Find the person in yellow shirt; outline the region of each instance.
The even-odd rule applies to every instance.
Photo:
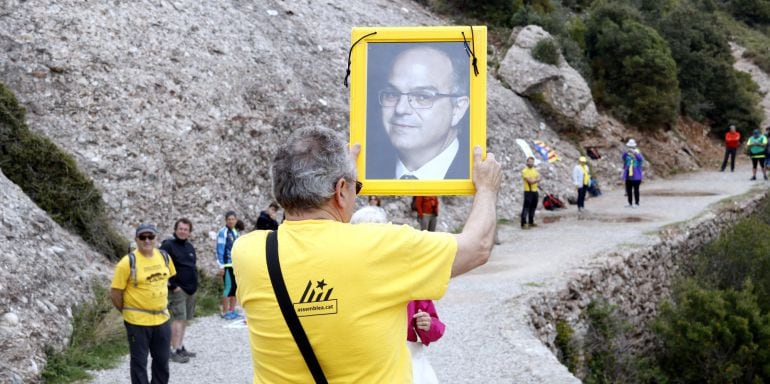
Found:
[[[477,194],[461,234],[420,231],[406,225],[378,224],[349,224],[360,188],[354,161],[361,149],[356,143],[350,151],[335,131],[323,128],[298,129],[277,149],[271,169],[274,196],[285,211],[286,219],[276,232],[255,231],[239,238],[232,250],[233,268],[238,288],[236,294],[245,311],[253,360],[253,383],[307,383],[326,380],[330,383],[412,383],[410,357],[406,344],[407,330],[404,325],[408,303],[415,299],[435,300],[443,297],[451,276],[460,275],[485,263],[490,256],[496,224],[496,202],[501,180],[501,167],[490,152],[483,161],[481,147],[474,148],[473,179]],[[298,346],[287,324],[294,324],[294,318],[299,322],[299,341],[305,333],[310,349]],[[276,257],[267,257],[267,238],[277,247],[278,273],[269,274],[267,264],[275,265]],[[283,314],[276,298],[283,280],[289,298]],[[299,348],[310,352],[304,356]]]
[[[167,305],[168,291],[167,287],[168,279],[176,274],[173,262],[168,255],[155,248],[155,242],[158,232],[154,225],[142,224],[136,228],[136,238],[137,250],[125,256],[117,263],[112,281],[110,294],[113,305],[122,313],[129,341],[130,355],[130,375],[132,384],[149,384],[147,373],[147,357],[149,352],[152,358],[152,383],[167,384],[169,377],[169,366],[171,330]]]
[[[524,185],[524,198],[521,216],[521,225],[522,229],[526,229],[537,226],[534,222],[535,211],[539,201],[538,184],[541,179],[540,174],[534,166],[534,157],[527,157],[526,166],[521,172]]]

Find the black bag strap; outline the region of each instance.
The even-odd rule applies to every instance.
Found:
[[[278,254],[277,231],[272,231],[267,234],[266,249],[266,259],[268,271],[272,286],[280,308],[286,323],[314,379],[317,384],[326,384],[327,380],[310,344],[306,334],[292,304],[282,274]]]

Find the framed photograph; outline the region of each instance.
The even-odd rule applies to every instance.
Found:
[[[362,149],[358,161],[359,178],[363,183],[362,194],[377,195],[470,195],[475,192],[472,182],[473,147],[480,146],[486,154],[486,26],[445,27],[379,27],[353,28],[351,39],[350,116],[350,143],[361,143]]]

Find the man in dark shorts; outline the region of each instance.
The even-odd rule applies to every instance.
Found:
[[[196,357],[195,353],[187,351],[183,343],[184,334],[189,320],[193,319],[195,308],[195,299],[194,295],[197,289],[198,281],[195,250],[189,239],[192,229],[192,222],[185,218],[179,218],[174,225],[174,237],[164,240],[160,248],[168,253],[173,261],[176,268],[177,274],[169,279],[168,288],[168,306],[172,320],[171,329],[171,361],[179,363],[185,363],[192,357]]]

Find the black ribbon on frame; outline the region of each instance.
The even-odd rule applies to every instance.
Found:
[[[479,75],[479,72],[477,64],[477,59],[475,55],[475,39],[473,27],[469,25],[471,33],[471,46],[469,46],[468,41],[463,30],[461,32],[466,51],[469,57],[472,57],[472,64],[474,71],[474,75],[477,76]]]
[[[347,67],[346,75],[344,81],[344,85],[347,89],[348,85],[348,79],[351,73],[351,61],[352,51],[355,46],[362,40],[367,37],[377,34],[377,32],[376,31],[365,35],[360,38],[355,42],[352,44],[349,50],[348,60]]]

